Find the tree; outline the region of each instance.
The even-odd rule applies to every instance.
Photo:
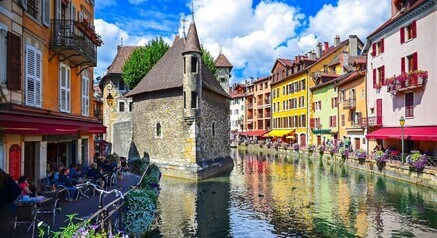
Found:
[[[217,69],[214,63],[214,59],[209,52],[209,51],[204,48],[202,44],[201,48],[202,56],[202,61],[209,69],[213,74],[216,77]]]
[[[131,55],[122,68],[122,77],[125,83],[132,89],[139,83],[142,79],[161,58],[169,48],[169,45],[163,41],[162,37],[154,39],[149,42],[143,47],[140,47],[134,50]]]

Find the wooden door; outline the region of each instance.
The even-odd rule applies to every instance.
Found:
[[[377,122],[376,120],[377,124],[378,125],[382,125],[382,99],[377,99],[376,102]]]
[[[355,138],[355,150],[359,150],[360,148],[360,138]]]

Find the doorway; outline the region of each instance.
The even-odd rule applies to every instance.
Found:
[[[360,145],[361,143],[360,138],[356,138],[354,139],[355,143],[355,150],[359,150],[360,149]]]
[[[35,147],[36,142],[25,142],[24,155],[24,175],[28,177],[29,181],[30,182],[34,182],[35,176],[35,168],[36,170],[35,163],[36,154]]]
[[[75,162],[76,161],[73,161],[74,156],[73,155],[73,143],[71,142],[54,142],[52,143],[48,143],[47,146],[47,170],[49,173],[56,172],[57,170],[60,166],[67,167],[71,164]]]

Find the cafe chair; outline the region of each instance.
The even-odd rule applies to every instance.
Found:
[[[34,237],[35,230],[36,224],[36,216],[38,212],[33,204],[29,203],[23,203],[19,205],[17,205],[17,207],[16,214],[14,222],[14,229],[16,229],[17,225],[26,224],[30,224],[28,228],[27,227],[27,232],[29,232],[31,227],[32,229],[32,238]]]
[[[47,198],[52,198],[49,200],[41,204],[38,210],[38,214],[52,214],[53,218],[53,225],[55,225],[55,220],[58,206],[59,202],[59,195],[58,191],[45,191],[47,192],[42,192],[42,195]]]

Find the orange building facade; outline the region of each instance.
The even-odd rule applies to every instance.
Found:
[[[270,86],[271,80],[270,76],[255,80],[251,82],[247,85],[246,110],[246,132],[242,135],[246,135],[250,137],[260,137],[264,134],[270,129],[271,125],[271,100],[270,96],[271,90]]]
[[[66,1],[56,0],[16,1],[0,1],[0,64],[2,68],[0,75],[0,167],[15,179],[23,174],[36,184],[39,179],[44,178],[61,166],[76,164],[88,166],[92,159],[95,134],[105,133],[105,127],[94,117],[93,102],[93,69],[97,64],[97,47],[103,43],[94,30],[94,0],[80,0]]]

